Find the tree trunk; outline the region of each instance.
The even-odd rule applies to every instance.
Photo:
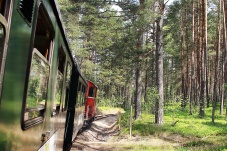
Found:
[[[196,103],[194,104],[198,105],[199,101],[198,100],[198,96],[200,96],[201,78],[201,71],[200,73],[201,69],[200,70],[201,66],[201,32],[200,13],[201,12],[200,5],[200,0],[198,0],[197,7],[197,30],[196,28],[197,32],[197,46],[196,44],[197,48],[196,47],[197,51],[196,49],[197,56],[196,58],[197,64],[196,63],[197,67],[196,83],[196,101],[195,101]]]
[[[142,74],[141,76],[142,70],[141,72],[142,68],[141,70],[141,64],[139,61],[137,64],[136,79],[136,97],[135,112],[135,119],[140,119],[141,117],[141,101],[142,97],[141,99],[142,95],[142,76],[141,78]]]
[[[200,116],[203,117],[204,117],[205,112],[204,114],[204,110],[205,102],[206,84],[206,59],[207,43],[207,31],[206,26],[207,28],[206,21],[207,19],[206,14],[207,10],[206,12],[207,1],[206,0],[202,0],[202,44],[201,61],[202,64],[201,69],[201,86],[200,103]]]
[[[227,34],[226,36],[227,29],[226,31],[227,26],[226,28],[227,13],[226,8],[227,10],[227,2],[226,0],[222,0],[223,2],[223,32],[224,30],[223,39],[224,45],[223,43],[224,49],[225,54],[224,63],[226,67],[227,59],[227,36],[226,38]],[[227,102],[226,104],[226,119],[227,117]],[[226,76],[226,71],[225,69],[224,74],[225,75],[224,77]],[[225,78],[224,79],[224,83],[226,83],[226,78]],[[223,91],[226,93],[226,90]]]
[[[215,43],[216,47],[215,46],[216,50],[216,55],[215,66],[214,81],[214,93],[212,112],[212,123],[214,123],[215,117],[216,103],[218,99],[218,84],[219,78],[218,74],[219,66],[219,62],[220,58],[219,60],[220,46],[220,26],[221,22],[220,18],[221,4],[221,0],[219,0],[218,16],[217,23],[217,32],[216,45]]]
[[[156,103],[156,108],[155,106],[156,111],[155,116],[155,123],[159,125],[163,124],[164,120],[164,109],[163,111],[164,103],[163,86],[163,34],[162,30],[163,26],[164,8],[164,2],[163,0],[159,0],[159,10],[160,18],[159,16],[156,20],[156,57],[156,83],[159,95],[159,99]]]
[[[139,31],[138,35],[137,48],[138,52],[137,54],[138,56],[136,66],[137,64],[136,71],[136,95],[135,112],[135,119],[140,119],[141,117],[141,109],[142,93],[142,86],[143,88],[142,79],[142,56],[139,52],[141,51],[143,42],[144,41],[143,36],[143,30],[142,27]],[[144,4],[144,0],[140,0],[140,6],[143,11]]]
[[[184,61],[185,63],[184,57],[185,59],[184,48],[185,39],[184,33],[184,29],[185,25],[184,22],[185,22],[183,18],[184,14],[183,16],[183,11],[182,9],[181,18],[181,73],[182,89],[181,87],[182,93],[182,95],[183,99],[182,97],[181,107],[184,109],[186,106],[186,92],[185,77],[185,68]]]
[[[192,48],[191,55],[191,83],[190,98],[190,113],[192,116],[192,108],[194,100],[195,84],[195,74],[194,69],[195,71],[194,66],[195,68],[194,63],[195,65],[194,56],[195,58],[194,53],[194,44],[195,38],[195,34],[194,30],[195,32],[194,19],[195,19],[194,14],[194,1],[192,0],[192,35],[191,50]]]

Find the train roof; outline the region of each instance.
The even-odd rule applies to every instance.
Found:
[[[87,80],[87,82],[92,84],[93,85],[97,88],[99,87],[91,81],[89,80]]]

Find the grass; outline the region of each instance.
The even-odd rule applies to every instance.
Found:
[[[154,115],[150,114],[142,114],[142,119],[133,121],[133,129],[132,133],[135,135],[144,137],[153,136],[158,138],[162,138],[170,142],[176,142],[180,145],[174,147],[174,150],[180,151],[193,150],[221,151],[225,150],[227,151],[227,122],[224,115],[219,115],[219,110],[217,109],[215,120],[215,124],[211,122],[211,116],[212,108],[205,109],[205,114],[206,114],[204,118],[200,118],[196,112],[192,115],[189,115],[189,109],[182,110],[179,104],[169,104],[164,110],[164,124],[160,126],[154,125]],[[129,123],[130,111],[127,110],[126,113],[121,115],[121,119],[120,124],[122,128],[121,135],[129,135]]]

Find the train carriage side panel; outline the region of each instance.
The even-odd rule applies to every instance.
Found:
[[[85,90],[87,86],[87,82],[86,81],[80,73],[79,79],[79,83],[78,85],[77,96],[75,109],[74,124],[72,140],[75,139],[76,136],[79,131],[83,126],[84,122],[84,116],[85,100]]]
[[[26,149],[29,150],[33,150],[37,149],[40,144],[40,138],[41,137],[37,138],[38,132],[34,129],[29,129],[30,133],[26,133],[21,130],[21,116],[22,110],[21,112],[25,91],[24,85],[25,87],[26,78],[27,64],[30,52],[28,51],[30,46],[30,38],[32,30],[29,26],[24,20],[18,12],[19,1],[14,1],[14,3],[11,3],[13,7],[9,39],[6,59],[5,63],[4,74],[1,96],[0,122],[0,150],[22,150]],[[37,130],[40,130],[42,126],[40,124],[39,126],[35,126]],[[32,7],[36,5],[34,3]]]
[[[1,55],[1,70],[4,70],[4,76],[0,74],[0,84],[2,78],[2,89],[0,88],[1,93],[0,104],[0,150],[36,150],[40,148],[40,150],[54,150],[59,147],[61,149],[64,140],[65,120],[66,113],[70,96],[70,81],[71,69],[75,67],[64,33],[63,29],[56,10],[54,1],[28,0],[30,1],[20,0],[5,1],[6,2],[12,2],[12,16],[6,61],[5,62]],[[57,94],[58,88],[56,88],[59,83],[62,83],[62,87]],[[30,8],[28,13],[24,8],[24,7]],[[57,97],[61,98],[59,104]],[[0,3],[0,12],[1,10],[1,4],[2,0]],[[6,55],[5,50],[2,54]],[[7,26],[11,23],[8,21]],[[61,60],[63,57],[64,61]],[[3,69],[4,62],[5,64]]]

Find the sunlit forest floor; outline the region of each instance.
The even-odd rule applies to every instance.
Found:
[[[138,138],[157,138],[157,140],[162,140],[156,144],[162,144],[162,141],[167,142],[167,144],[160,145],[160,149],[158,146],[155,150],[174,150],[180,151],[195,150],[210,150],[214,151],[219,150],[227,150],[227,121],[224,114],[220,116],[219,109],[216,110],[215,123],[212,123],[211,120],[212,107],[205,109],[205,118],[200,118],[198,114],[198,110],[194,110],[193,116],[189,114],[189,109],[187,108],[183,110],[179,103],[169,104],[165,106],[164,113],[165,114],[164,119],[164,123],[161,127],[154,124],[154,114],[143,113],[141,120],[137,120],[133,122],[133,130],[132,134]],[[121,114],[121,118],[120,125],[122,125],[121,136],[127,136],[129,133],[129,120],[130,112],[127,110],[125,114]],[[151,150],[151,148],[145,146],[145,150]],[[149,140],[146,141],[149,142]]]
[[[218,151],[227,150],[227,120],[225,119],[225,115],[220,115],[217,109],[215,122],[214,125],[211,121],[211,117],[212,107],[205,110],[206,114],[204,118],[200,118],[196,109],[193,115],[189,115],[189,110],[187,109],[182,110],[179,103],[175,103],[166,105],[165,109],[164,124],[160,126],[154,125],[154,115],[147,113],[142,113],[142,118],[139,120],[133,120],[132,135],[133,136],[129,137],[129,127],[130,111],[119,108],[99,107],[100,114],[107,115],[111,115],[110,118],[102,119],[102,121],[97,121],[102,123],[97,128],[101,129],[103,124],[107,122],[111,125],[116,122],[118,126],[118,132],[116,135],[116,126],[112,126],[114,131],[111,133],[106,133],[104,129],[101,132],[107,134],[100,137],[100,133],[99,131],[99,136],[100,140],[89,140],[84,141],[78,139],[76,146],[78,146],[78,142],[82,144],[86,144],[86,150],[97,150],[102,151],[106,150],[111,151],[115,150],[122,151],[167,151],[171,150],[178,151]],[[97,130],[95,131],[89,130],[86,135],[89,139],[89,133],[96,136]],[[118,118],[112,118],[113,114],[118,116]],[[94,121],[95,126],[97,127],[97,123]],[[118,111],[122,114],[117,114]],[[108,131],[112,131],[110,128]],[[77,137],[80,138],[81,136]]]

